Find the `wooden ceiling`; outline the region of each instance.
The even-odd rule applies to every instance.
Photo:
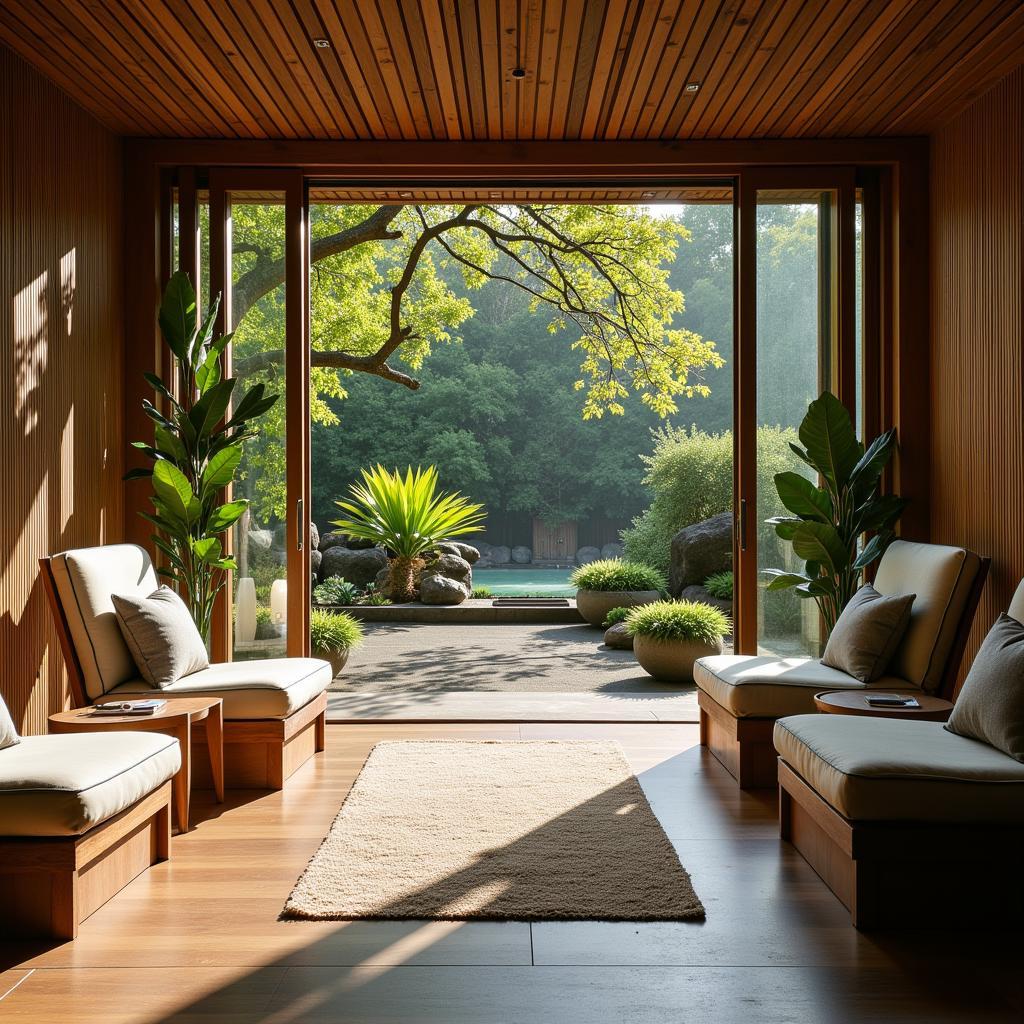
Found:
[[[0,39],[32,63],[118,134],[137,136],[413,140],[770,138],[923,134],[937,127],[1024,59],[1024,4],[1013,0],[0,0]]]

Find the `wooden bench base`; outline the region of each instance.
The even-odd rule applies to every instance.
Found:
[[[778,764],[780,835],[794,846],[850,912],[852,924],[859,929],[880,928],[965,927],[1018,928],[1024,906],[1024,881],[1020,869],[1020,851],[1024,842],[1024,827],[977,824],[959,825],[901,822],[851,822],[834,809],[782,759]]]
[[[282,789],[287,779],[312,756],[325,748],[327,695],[323,693],[285,719],[253,720],[229,720],[224,722],[223,736],[224,746],[225,786],[230,789]],[[193,766],[193,788],[213,789],[205,734],[202,729],[193,729],[192,740],[195,762]]]
[[[703,691],[698,688],[700,743],[710,751],[737,780],[741,789],[773,788],[777,786],[777,755],[773,741],[774,719],[738,718]]]
[[[152,864],[169,858],[171,830],[171,782],[167,782],[140,802],[79,836],[34,838],[30,837],[0,838],[0,904],[5,909],[0,920],[0,933],[5,937],[42,936],[74,940],[82,922]]]

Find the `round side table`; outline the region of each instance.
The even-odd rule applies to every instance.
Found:
[[[218,698],[197,697],[193,698],[167,698],[165,705],[151,714],[141,715],[100,713],[90,706],[49,715],[49,732],[54,733],[69,733],[118,730],[162,732],[177,738],[181,749],[181,767],[172,780],[176,817],[179,833],[189,830],[189,807],[191,783],[191,727],[193,723],[204,722],[216,798],[221,803],[224,798],[223,724],[222,700]],[[126,699],[142,699],[140,693]]]
[[[920,708],[907,708],[872,706],[867,701],[868,696],[880,695],[884,691],[856,690],[819,691],[814,697],[815,708],[820,712],[832,714],[943,722],[947,720],[953,707],[951,702],[921,693],[906,694],[917,698]]]

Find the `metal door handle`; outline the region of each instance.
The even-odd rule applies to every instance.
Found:
[[[303,498],[299,498],[296,503],[296,542],[297,550],[303,550],[305,532],[304,529],[304,502]]]
[[[747,533],[746,529],[747,523],[747,503],[745,499],[741,499],[739,505],[739,523],[740,545],[740,551],[747,551]]]

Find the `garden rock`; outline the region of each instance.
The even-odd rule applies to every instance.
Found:
[[[495,546],[491,548],[490,559],[491,563],[496,565],[507,564],[511,558],[511,550],[506,546]]]
[[[376,547],[376,542],[370,539],[347,537],[347,547],[354,550],[364,550]]]
[[[357,550],[339,546],[333,546],[324,551],[321,564],[321,576],[325,578],[332,576],[340,576],[360,588],[365,588],[367,584],[376,580],[378,573],[388,565],[388,559],[383,549],[377,548]]]
[[[481,557],[482,552],[478,548],[468,544],[452,541],[446,541],[443,546],[446,550],[450,548],[455,549],[449,552],[457,555],[472,565],[478,562]]]
[[[613,542],[604,545],[601,549],[601,559],[607,559],[622,558],[624,553],[624,549],[622,545],[618,543]]]
[[[273,544],[273,534],[271,530],[264,529],[250,531],[248,535],[248,543],[251,549],[262,552],[269,551]]]
[[[469,597],[469,588],[461,582],[435,573],[423,577],[420,581],[420,599],[423,603],[433,605],[453,605],[461,603]]]
[[[429,565],[429,574],[436,574],[463,582],[470,579],[472,570],[470,563],[457,555],[442,553]]]
[[[532,562],[532,552],[530,548],[523,546],[512,547],[511,554],[512,561],[518,564],[526,564]]]
[[[313,551],[319,550],[320,538],[320,533],[317,524],[311,521],[309,526],[310,534],[310,546]]]
[[[683,588],[679,596],[683,600],[705,603],[714,606],[732,617],[733,611],[732,602],[714,597],[701,585],[693,585]]]
[[[339,531],[331,531],[321,535],[318,547],[321,552],[325,552],[331,548],[336,547],[347,547],[348,535]]]
[[[727,511],[681,529],[672,539],[670,564],[669,591],[674,596],[679,596],[684,588],[694,585],[701,585],[710,575],[730,569],[732,560],[732,536],[733,514]]]
[[[575,557],[577,565],[584,565],[598,560],[602,557],[600,548],[590,546],[584,546],[577,551]]]
[[[314,547],[310,552],[310,562],[312,571],[315,579],[319,575],[319,571],[322,563],[323,555],[321,552]]]
[[[633,650],[633,638],[627,631],[625,622],[620,622],[613,625],[606,630],[604,636],[604,642],[607,647],[615,649],[628,650]]]

